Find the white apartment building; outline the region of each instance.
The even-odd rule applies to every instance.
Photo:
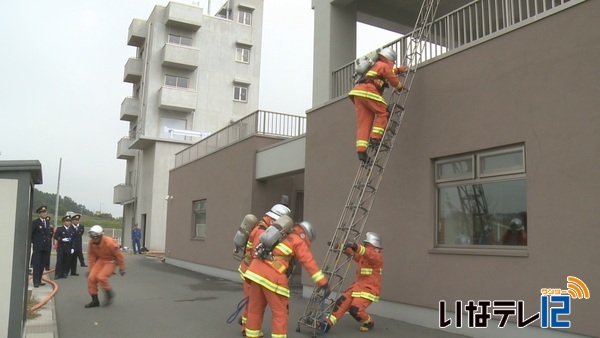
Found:
[[[123,243],[128,246],[132,225],[138,222],[143,234],[142,245],[150,250],[164,250],[167,214],[167,200],[169,170],[173,168],[176,153],[196,142],[209,133],[220,129],[258,109],[260,62],[263,13],[263,0],[229,0],[223,5],[215,16],[204,15],[203,8],[192,5],[170,2],[166,6],[156,5],[147,20],[133,19],[128,31],[127,44],[135,48],[135,55],[125,62],[123,82],[132,83],[132,95],[123,99],[119,119],[129,123],[129,135],[118,141],[117,158],[127,161],[124,183],[114,187],[113,203],[123,205]]]

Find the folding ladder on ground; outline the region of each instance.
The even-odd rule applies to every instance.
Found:
[[[404,55],[402,64],[410,66],[410,71],[403,75],[404,90],[400,91],[394,91],[391,96],[388,107],[390,117],[381,141],[378,145],[370,145],[367,151],[369,160],[360,164],[349,195],[332,240],[328,243],[329,247],[323,263],[322,268],[329,281],[329,286],[332,291],[330,295],[325,295],[323,291],[315,287],[304,313],[298,321],[297,331],[300,332],[302,325],[312,329],[312,338],[317,337],[320,327],[320,322],[333,311],[337,295],[343,293],[342,286],[349,269],[352,258],[345,255],[339,246],[349,241],[358,242],[364,229],[387,163],[405,114],[404,109],[417,68],[422,61],[422,57],[425,46],[429,40],[429,33],[440,0],[424,0],[414,29],[407,39],[401,55]]]

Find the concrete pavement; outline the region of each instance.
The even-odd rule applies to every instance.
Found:
[[[176,267],[162,262],[156,257],[126,254],[127,272],[125,276],[114,275],[110,282],[116,295],[112,306],[87,309],[83,306],[91,300],[88,293],[85,275],[86,268],[81,268],[80,275],[57,280],[59,291],[52,301],[42,307],[41,316],[26,323],[27,338],[164,337],[241,337],[239,324],[235,321],[227,325],[228,318],[232,315],[243,296],[241,284]],[[401,337],[452,338],[464,336],[429,328],[422,327],[391,319],[375,316],[376,325],[375,330],[366,334],[358,331],[358,324],[350,316],[346,316],[329,332],[321,337]],[[307,301],[301,297],[301,288],[296,288],[293,292],[290,302],[290,309],[288,337],[312,337],[309,328],[302,327],[300,333],[296,332],[298,318],[302,315]],[[39,288],[31,288],[35,296],[43,299],[43,294],[50,292],[52,286],[48,284]],[[266,337],[270,337],[270,311],[267,309],[263,329]],[[101,303],[105,297],[101,291],[100,297]]]

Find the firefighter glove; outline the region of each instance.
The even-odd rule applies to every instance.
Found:
[[[346,244],[345,242],[344,249],[347,248],[349,248],[353,250],[353,251],[357,251],[358,249],[358,245],[354,242],[347,242]]]
[[[326,284],[320,287],[319,287],[318,291],[323,291],[323,298],[327,298],[331,292],[331,290],[328,283],[326,283]]]

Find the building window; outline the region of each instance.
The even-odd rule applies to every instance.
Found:
[[[492,151],[483,151],[461,156],[435,160],[435,172],[437,203],[437,226],[436,247],[452,247],[467,248],[487,246],[499,246],[515,248],[527,248],[527,211],[526,198],[525,155],[524,146],[514,146]]]
[[[182,77],[170,75],[166,75],[165,78],[165,85],[168,86],[176,87],[181,88],[189,88],[189,78]]]
[[[200,239],[205,239],[206,223],[206,199],[202,200],[196,201],[193,202],[193,218],[194,222],[193,227],[193,238]]]
[[[188,37],[181,36],[173,34],[169,34],[169,35],[168,39],[169,43],[174,44],[188,46],[192,46],[192,39]]]
[[[252,12],[243,10],[239,10],[238,13],[238,23],[245,25],[251,26],[252,24]]]
[[[234,88],[234,101],[245,102],[247,102],[248,87],[247,86],[235,85]]]
[[[239,62],[248,63],[249,63],[250,59],[250,49],[245,47],[238,47],[240,46],[236,47],[236,54],[235,61]]]

